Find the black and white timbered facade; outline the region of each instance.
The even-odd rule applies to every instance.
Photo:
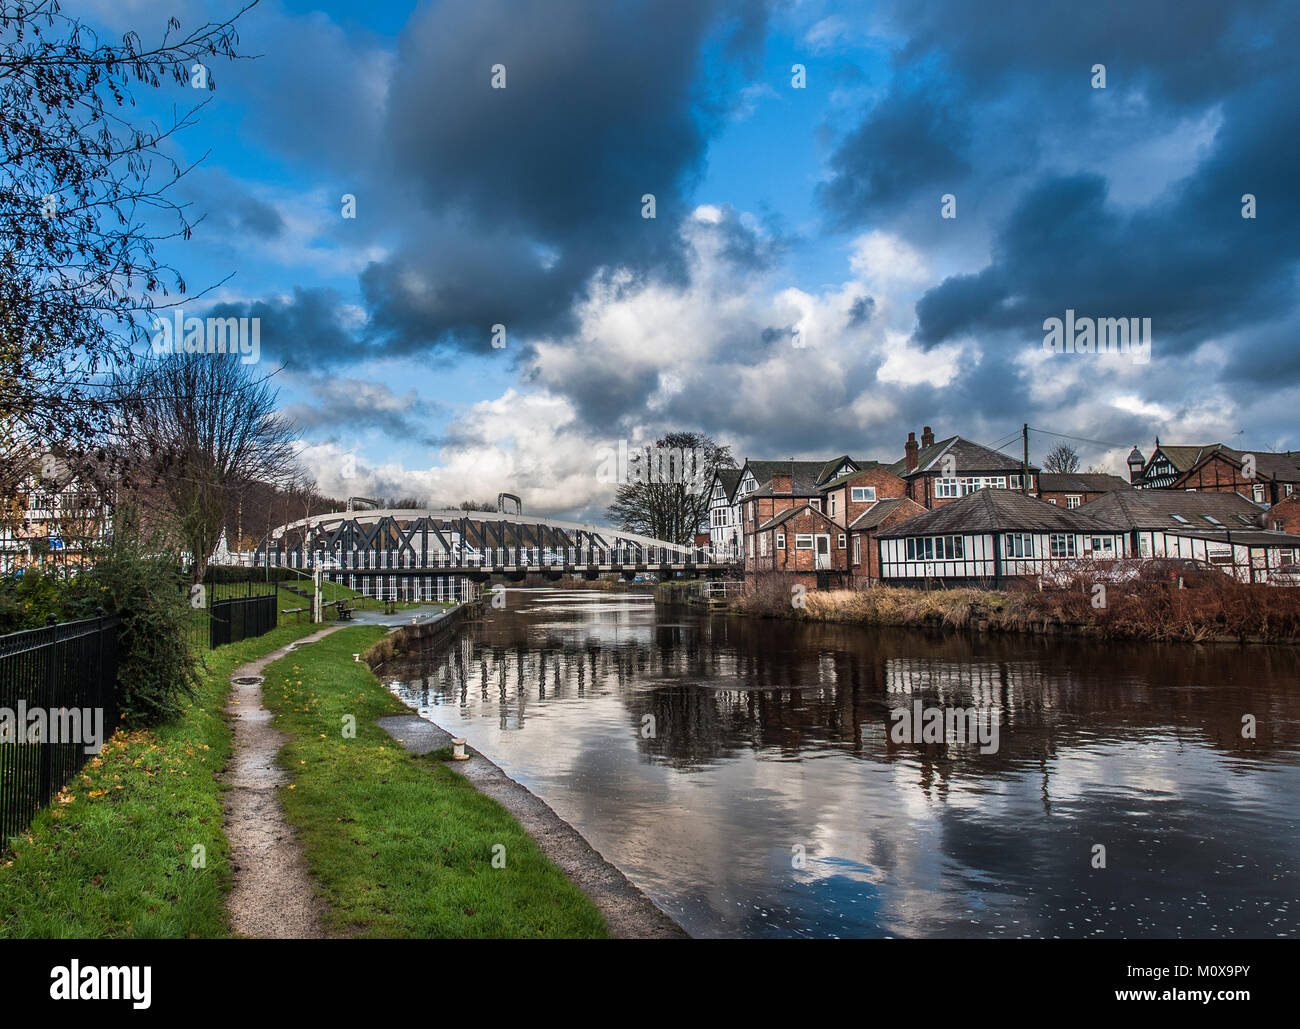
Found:
[[[1084,558],[1117,558],[1122,547],[1122,533],[1078,511],[1066,510],[1013,490],[986,488],[907,520],[877,534],[881,581],[895,585],[940,582],[956,585],[997,585],[1008,579],[1041,575],[1055,565]]]

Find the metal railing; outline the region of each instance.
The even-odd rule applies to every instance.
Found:
[[[0,840],[21,832],[41,808],[46,806],[114,730],[118,720],[116,685],[120,618],[100,617],[0,636]]]
[[[190,602],[188,636],[192,645],[199,649],[213,649],[222,645],[261,635],[276,627],[278,619],[278,583],[258,580],[230,583],[204,583],[200,592],[195,585],[186,584],[182,588]]]

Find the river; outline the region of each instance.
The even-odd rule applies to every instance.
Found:
[[[511,590],[504,610],[489,610],[444,648],[385,669],[390,689],[422,714],[470,742],[545,801],[693,935],[705,937],[1291,937],[1300,933],[1300,657],[1295,648],[1119,644],[1013,636],[977,636],[749,619],[657,607],[649,596],[593,591]],[[921,711],[978,711],[997,736],[952,736],[945,742],[895,742]]]

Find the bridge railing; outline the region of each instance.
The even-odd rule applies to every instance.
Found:
[[[323,551],[275,550],[258,556],[258,565],[309,570],[323,561],[335,568],[348,571],[387,571],[426,568],[528,568],[684,565],[689,566],[733,563],[735,559],[707,548],[666,547],[635,544],[617,544],[611,547],[592,546],[559,548],[547,547],[515,547],[477,548],[459,543],[453,549],[430,552],[425,562],[409,548],[327,554]]]

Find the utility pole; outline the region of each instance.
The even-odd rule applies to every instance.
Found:
[[[1027,423],[1023,423],[1022,429],[1023,449],[1022,472],[1022,493],[1028,495],[1029,490],[1028,485],[1028,470],[1029,446],[1028,427]]]

